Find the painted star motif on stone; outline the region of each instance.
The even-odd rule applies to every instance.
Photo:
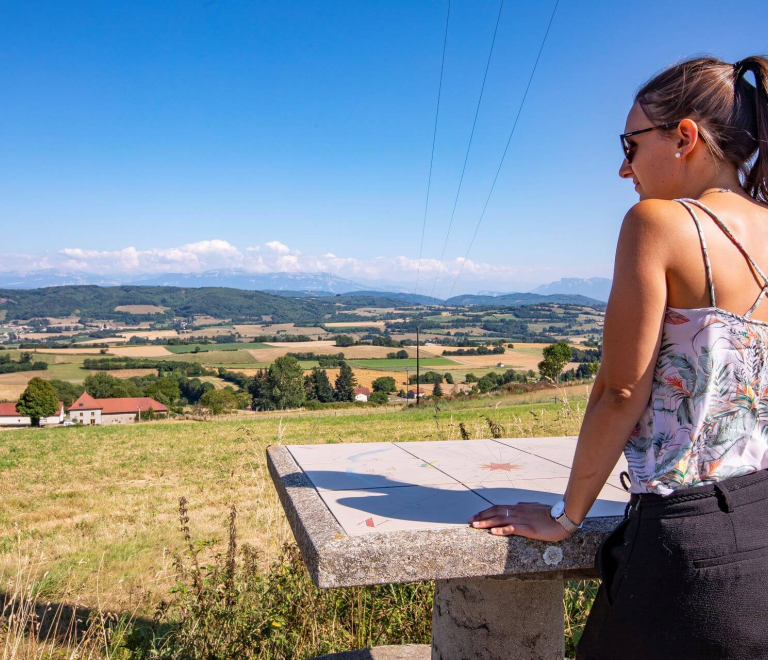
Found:
[[[484,464],[479,467],[492,471],[510,471],[518,468],[520,466],[509,463],[491,463],[487,464]]]

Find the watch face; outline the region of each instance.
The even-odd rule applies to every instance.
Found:
[[[561,500],[552,506],[551,513],[552,517],[556,518],[563,514],[564,510],[564,502],[565,501]]]

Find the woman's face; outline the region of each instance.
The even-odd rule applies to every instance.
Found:
[[[625,157],[619,171],[619,176],[632,180],[641,200],[652,198],[661,199],[673,199],[677,196],[676,191],[680,189],[680,159],[675,157],[676,148],[675,131],[652,130],[629,138],[632,162],[628,163]],[[627,117],[624,132],[630,132],[650,127],[654,125],[645,114],[639,104],[635,102]]]

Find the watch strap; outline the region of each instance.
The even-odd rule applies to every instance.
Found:
[[[570,519],[565,512],[565,504],[564,500],[560,500],[563,502],[563,510],[562,514],[556,517],[552,516],[564,529],[570,533],[574,532],[578,529],[581,529],[583,525],[583,521],[578,525],[571,520]]]

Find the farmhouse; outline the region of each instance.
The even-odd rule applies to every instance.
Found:
[[[168,414],[168,408],[150,397],[96,399],[84,392],[72,405],[68,410],[70,421],[87,425],[101,425],[124,424],[136,422],[140,413],[145,413],[151,409],[155,414]]]
[[[356,401],[367,402],[370,394],[370,389],[363,387],[358,387],[354,389],[354,400]]]
[[[17,402],[11,402],[9,403],[0,403],[0,426],[18,427],[31,426],[31,417],[20,415],[16,409]],[[51,426],[59,424],[64,421],[64,406],[63,402],[59,402],[59,409],[57,413],[49,417],[40,418],[40,426]]]

